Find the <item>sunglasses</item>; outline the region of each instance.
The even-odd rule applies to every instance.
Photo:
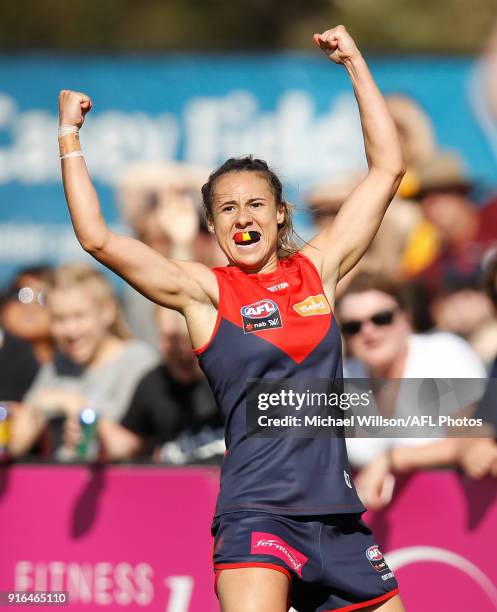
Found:
[[[36,302],[41,306],[45,306],[45,294],[30,287],[26,286],[19,288],[13,288],[8,292],[6,296],[7,300],[16,300],[24,304],[30,304]]]
[[[392,324],[393,320],[398,309],[396,309],[379,311],[369,318],[362,320],[353,320],[343,321],[341,324],[341,330],[344,335],[349,337],[355,335],[361,331],[363,324],[369,321],[378,327],[386,326]]]

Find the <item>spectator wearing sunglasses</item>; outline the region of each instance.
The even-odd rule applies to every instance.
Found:
[[[497,405],[495,387],[497,376],[497,356],[492,366],[486,391],[479,403],[473,416],[482,419],[484,424],[479,437],[459,437],[440,439],[418,447],[406,446],[399,446],[381,453],[360,473],[357,484],[363,498],[371,509],[379,509],[389,502],[383,493],[387,481],[393,482],[393,473],[408,473],[422,469],[447,466],[457,466],[470,478],[482,478],[486,476],[497,477]],[[497,253],[494,253],[487,263],[483,280],[487,294],[492,302],[497,314]]]
[[[45,306],[45,297],[48,277],[51,269],[47,266],[41,265],[21,269],[14,278],[4,295],[1,311],[1,322],[3,329],[15,337],[25,340],[31,345],[33,353],[38,363],[42,364],[50,362],[53,356],[54,343],[51,335],[50,316]]]
[[[363,272],[354,277],[337,304],[337,312],[349,357],[345,365],[345,375],[352,378],[397,379],[405,378],[422,379],[451,378],[486,379],[486,371],[477,355],[465,341],[451,333],[437,332],[426,334],[413,333],[407,304],[402,288],[397,282],[382,275]],[[424,438],[356,438],[347,440],[350,462],[357,467],[362,467],[374,459],[378,454],[399,444],[417,445],[426,442]],[[409,414],[410,407],[399,401],[401,390],[391,403],[391,413],[383,416]],[[471,399],[476,402],[478,396]]]

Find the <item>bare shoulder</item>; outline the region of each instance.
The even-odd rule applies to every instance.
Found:
[[[305,244],[303,248],[300,249],[299,253],[300,253],[309,259],[321,275],[323,258],[323,251],[317,246],[313,244],[316,239],[312,239],[309,243]]]
[[[329,275],[332,268],[338,268],[339,263],[339,259],[336,253],[336,240],[333,235],[333,223],[329,226],[324,228],[312,237],[304,246],[301,251],[306,257],[310,259],[323,277],[324,274]]]
[[[324,258],[324,250],[319,247],[319,240],[314,239],[304,246],[299,252],[310,260],[316,269],[321,279],[326,296],[332,307],[334,306],[336,287],[338,280],[338,265],[334,266],[330,262]]]
[[[315,267],[323,282],[324,283],[334,282],[335,286],[338,281],[339,264],[336,258],[331,256],[329,252],[324,249],[322,244],[323,240],[320,234],[319,234],[314,238],[301,249],[300,253],[308,258]]]
[[[218,316],[219,290],[216,276],[212,269],[203,264],[196,262],[173,260],[172,262],[182,273],[183,278],[182,283],[187,289],[186,293],[190,297],[177,308],[185,317],[191,341],[195,349],[203,346],[208,343],[214,332]]]
[[[190,277],[193,281],[197,283],[213,305],[217,308],[219,301],[219,290],[216,276],[212,269],[202,263],[176,260],[173,262]]]

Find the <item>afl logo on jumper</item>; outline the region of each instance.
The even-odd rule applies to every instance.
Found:
[[[293,305],[293,309],[301,316],[306,317],[316,315],[322,315],[330,313],[330,307],[323,293],[318,295],[310,296],[298,303]]]
[[[278,306],[274,301],[268,299],[264,299],[249,305],[243,306],[241,309],[244,333],[250,333],[258,331],[262,331],[271,329],[280,328],[283,326],[281,317]]]
[[[366,555],[369,561],[373,567],[377,572],[381,572],[389,569],[389,568],[383,557],[382,553],[379,549],[378,545],[373,545],[366,550]]]

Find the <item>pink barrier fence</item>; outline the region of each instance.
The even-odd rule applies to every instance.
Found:
[[[399,482],[393,504],[384,511],[375,515],[368,513],[365,518],[372,528],[398,579],[402,596],[408,612],[494,612],[497,607],[497,480],[472,481],[453,472],[425,472]]]
[[[166,469],[143,467],[119,467],[91,470],[83,466],[16,466],[0,474],[0,590],[70,591],[70,611],[109,610],[123,609],[168,612],[217,611],[210,557],[212,542],[209,529],[218,487],[218,471],[210,469]],[[55,609],[44,606],[30,609]]]
[[[149,467],[114,467],[94,470],[81,466],[16,466],[0,470],[0,590],[70,591],[70,610],[86,612],[93,610],[139,610],[167,612],[213,612],[218,610],[214,594],[210,557],[212,544],[209,529],[218,486],[216,470],[207,468],[165,469]],[[396,502],[385,512],[367,517],[400,582],[402,595],[408,611],[492,612],[497,608],[497,481],[470,482],[451,472],[422,473],[398,484]],[[35,609],[54,609],[42,606]]]

